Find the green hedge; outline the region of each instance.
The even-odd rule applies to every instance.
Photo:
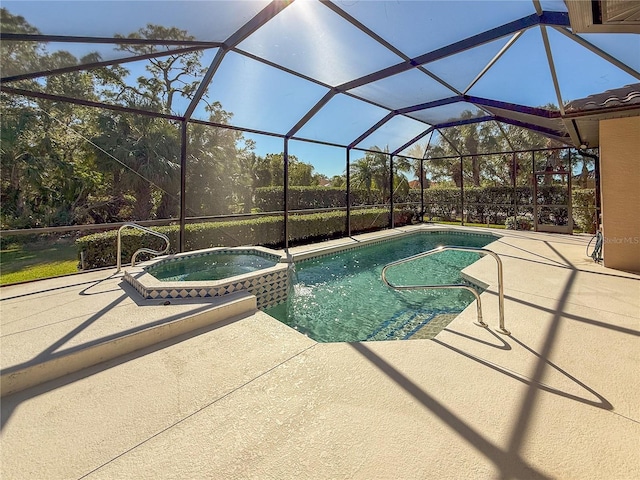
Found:
[[[533,204],[533,189],[529,186],[517,186],[514,193],[512,186],[505,185],[490,187],[475,187],[465,186],[464,191],[464,206],[466,222],[503,224],[507,217],[514,215],[514,200],[518,207],[518,214],[530,211]],[[344,188],[322,187],[305,187],[296,186],[290,187],[289,200],[290,210],[345,207],[346,195]],[[444,220],[454,220],[460,217],[461,193],[458,187],[430,188],[424,190],[425,214],[427,218],[438,218]],[[584,231],[590,232],[594,229],[593,220],[594,216],[595,194],[593,189],[574,189],[572,193],[574,220],[576,225]],[[283,187],[264,187],[256,189],[255,204],[261,211],[282,211]],[[563,203],[567,201],[564,187],[554,186],[541,186],[538,192],[540,203]],[[378,192],[368,193],[362,190],[356,190],[351,193],[352,205],[356,206],[382,202]],[[421,192],[418,188],[394,197],[395,203],[420,202]]]
[[[597,224],[595,217],[595,189],[574,189],[572,192],[572,210],[575,226],[583,232],[595,234]]]
[[[290,186],[289,191],[289,208],[292,210],[346,207],[346,189],[341,187],[297,186]],[[260,187],[255,190],[254,206],[260,211],[265,212],[279,211],[283,210],[283,187]],[[369,193],[363,190],[351,190],[351,205],[356,206],[384,203],[379,192],[373,191]]]
[[[346,206],[346,192],[344,188],[324,187],[311,187],[291,186],[289,189],[289,207],[291,210],[342,207]],[[254,206],[264,212],[279,211],[283,210],[283,187],[261,187],[256,189]]]
[[[446,221],[451,221],[456,219],[456,212],[460,212],[460,189],[456,188],[430,188],[424,190],[425,217],[428,219],[436,219]]]
[[[284,242],[284,225],[282,216],[267,216],[244,220],[188,224],[185,228],[185,249],[189,251],[219,246],[261,245],[270,246],[281,246]],[[290,242],[300,242],[346,234],[346,211],[336,211],[324,213],[289,215]],[[88,235],[77,239],[78,259],[83,255],[85,268],[90,269],[116,265],[116,251],[117,229],[106,232]],[[388,209],[375,209],[355,210],[351,212],[351,227],[353,233],[388,227],[389,221],[389,213]],[[163,248],[163,241],[152,235],[132,229],[127,229],[122,232],[122,258],[124,263],[128,263],[134,252],[142,246],[158,250]],[[171,253],[175,253],[179,242],[179,225],[153,228],[155,230],[168,236],[171,244]],[[397,226],[409,223],[413,212],[398,210],[395,219]]]
[[[510,216],[514,215],[514,191],[512,187],[506,186],[498,187],[464,187],[464,208],[466,221],[484,224],[488,222],[496,224],[502,223]],[[424,190],[425,208],[425,218],[438,218],[449,222],[460,216],[461,197],[459,188],[433,188]],[[571,193],[574,224],[583,231],[593,233],[595,226],[595,189],[573,189]],[[556,186],[544,186],[539,189],[539,202],[544,203],[559,203],[567,201],[564,187]],[[515,198],[518,208],[518,212],[521,216],[524,211],[532,212],[533,200],[533,189],[528,186],[518,186],[515,190]]]
[[[261,245],[280,246],[284,243],[284,228],[282,216],[266,216],[245,220],[191,224],[186,225],[185,245],[188,251],[218,246]],[[465,192],[465,221],[480,223],[501,223],[513,214],[513,190],[509,187],[466,187]],[[290,241],[295,243],[345,234],[346,211],[334,211],[315,214],[290,215]],[[86,269],[116,265],[116,244],[117,230],[80,237],[76,242],[79,253],[83,251]],[[436,218],[448,222],[460,214],[460,190],[456,188],[432,188],[424,190],[425,200],[425,219]],[[293,187],[292,208],[326,208],[344,198],[344,190],[335,188]],[[573,205],[573,216],[576,226],[586,232],[594,232],[595,194],[594,189],[574,189],[572,193]],[[388,208],[352,210],[351,217],[352,233],[388,227]],[[162,248],[162,241],[152,236],[130,229],[123,232],[123,259],[130,259],[132,254],[142,246],[157,249]],[[532,188],[526,187],[516,187],[516,197],[520,214],[532,205]],[[178,245],[178,226],[168,226],[155,229],[169,237],[173,248]],[[397,226],[410,223],[412,216],[411,209],[397,210],[395,222]],[[260,190],[273,201],[282,193],[281,187],[270,187]],[[420,190],[411,190],[408,197],[395,201],[419,199]],[[551,188],[546,188],[544,197],[562,195]],[[323,197],[328,203],[316,204]]]
[[[506,229],[517,230],[531,230],[533,225],[531,219],[522,216],[514,217],[516,216],[511,216],[506,219],[505,224]]]

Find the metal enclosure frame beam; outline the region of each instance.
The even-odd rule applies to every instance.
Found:
[[[543,12],[542,15],[533,14],[472,36],[401,63],[383,69],[351,81],[342,84],[337,88],[341,90],[349,90],[411,69],[467,50],[531,27],[538,25],[570,26],[568,14],[560,12]]]
[[[634,69],[591,43],[577,34],[572,33],[565,27],[553,27],[555,30],[569,38],[598,56],[605,60],[639,80],[640,80],[640,73]]]
[[[189,120],[198,104],[204,95],[215,73],[219,67],[224,57],[228,51],[236,46],[265,24],[272,18],[293,2],[289,1],[279,0],[274,0],[262,10],[230,36],[227,40],[220,45],[220,48],[205,75],[185,112],[184,117]]]
[[[346,148],[346,220],[347,234],[351,236],[351,190],[350,157],[353,148],[395,116],[459,102],[467,102],[484,106],[489,106],[550,119],[558,118],[563,120],[574,141],[581,140],[573,122],[567,122],[555,69],[546,32],[545,25],[552,27],[636,78],[640,79],[639,73],[568,30],[568,14],[542,11],[538,1],[534,0],[537,13],[467,38],[411,59],[328,0],[320,0],[323,4],[375,40],[403,58],[403,62],[332,88],[284,135],[253,131],[260,134],[276,136],[283,139],[284,235],[285,250],[289,245],[289,174],[289,140],[310,120],[339,92],[370,103],[376,104],[347,91],[415,68],[426,74],[458,95],[447,98],[394,110],[384,107],[389,113],[347,146],[320,142],[316,143]],[[37,92],[3,87],[4,92],[110,110],[156,117],[180,122],[181,131],[180,240],[180,252],[185,249],[186,199],[186,181],[188,126],[191,122],[248,132],[252,130],[198,121],[191,118],[227,52],[235,51],[326,87],[326,85],[263,59],[259,59],[236,48],[241,42],[293,2],[278,0],[272,2],[223,42],[177,41],[161,40],[14,34],[2,33],[0,39],[11,41],[55,42],[175,45],[185,47],[151,54],[62,68],[46,72],[24,74],[0,79],[1,83],[89,69],[212,48],[219,49],[183,116],[163,114]],[[464,95],[521,35],[523,31],[534,26],[540,26],[561,111],[557,112]],[[456,54],[487,43],[513,33],[509,41],[462,93],[423,67],[427,63]],[[432,125],[398,149],[391,153],[380,152],[389,155],[390,207],[390,226],[394,227],[394,156],[433,131],[438,131],[460,156],[462,176],[464,157],[439,129],[485,121],[496,121],[526,128],[556,138],[562,138],[563,132],[499,116],[493,115]],[[421,206],[424,221],[424,161],[431,142],[431,137],[420,162]],[[461,178],[461,206],[464,214],[464,178]]]
[[[80,71],[85,71],[114,65],[118,65],[176,54],[180,54],[203,50],[214,47],[193,46],[174,50],[170,50],[143,55],[103,61],[77,65],[50,70],[33,72],[0,78],[0,84],[23,80],[38,78],[44,78],[49,76]]]

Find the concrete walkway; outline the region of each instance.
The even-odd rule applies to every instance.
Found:
[[[487,256],[464,272],[491,286],[482,296],[488,330],[475,326],[475,307],[471,305],[433,340],[319,344],[255,309],[210,323],[193,331],[2,398],[1,479],[106,478],[160,478],[265,479],[314,478],[403,479],[635,479],[640,478],[640,397],[638,337],[640,333],[640,276],[595,265],[584,253],[589,237],[507,232],[504,237],[490,246],[504,260],[506,321],[512,336],[497,334],[496,265]],[[98,283],[92,275],[109,277],[110,271],[0,289],[3,370],[34,355],[17,355],[13,337],[20,334],[23,345],[38,344],[34,351],[53,352],[79,341],[88,317],[99,323],[103,312],[117,310],[111,303],[122,295],[117,276]],[[88,305],[83,304],[88,285],[95,294]],[[135,307],[124,316],[135,323]],[[69,329],[51,330],[67,323]]]

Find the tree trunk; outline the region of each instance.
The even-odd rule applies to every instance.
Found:
[[[451,165],[451,175],[452,179],[455,183],[456,187],[460,188],[462,185],[462,172],[461,165],[457,162]]]
[[[588,169],[586,161],[583,160],[581,175],[580,182],[582,188],[587,188],[588,182]]]
[[[149,184],[145,183],[139,187],[136,192],[136,203],[134,207],[133,214],[135,220],[146,220],[150,219],[152,208],[151,188]]]
[[[161,219],[170,218],[177,215],[178,211],[178,202],[176,198],[170,195],[163,191],[162,195],[161,200],[157,208],[156,217]]]
[[[472,158],[472,168],[473,180],[474,186],[479,187],[480,187],[480,164],[479,157],[474,155]]]

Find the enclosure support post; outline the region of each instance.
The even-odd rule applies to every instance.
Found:
[[[601,211],[600,184],[600,162],[599,155],[595,154],[589,153],[582,149],[578,149],[578,153],[583,156],[586,156],[594,160],[594,169],[595,205],[595,227],[596,231],[600,231],[600,225],[601,221],[600,217]]]
[[[532,164],[531,181],[532,203],[533,211],[534,227],[534,231],[538,231],[538,221],[537,198],[537,189],[535,171],[536,173],[536,164],[535,151],[532,151]]]
[[[389,190],[390,198],[389,196],[390,206],[390,228],[393,229],[395,225],[394,218],[394,189],[393,185],[394,181],[393,162],[393,155],[390,155],[389,158],[390,171],[389,172]]]
[[[187,159],[187,130],[188,124],[186,120],[183,120],[181,126],[181,156],[180,163],[181,167],[180,172],[180,203],[179,252],[185,252],[185,236],[186,214],[186,181]]]
[[[288,201],[289,195],[289,164],[288,145],[289,137],[284,137],[283,164],[283,210],[284,232],[284,248],[288,253],[289,241],[289,221],[288,223],[289,211]]]
[[[517,174],[518,160],[515,151],[512,155],[512,190],[514,211],[515,229],[518,229],[518,216],[517,193]]]
[[[420,223],[424,223],[424,159],[420,159],[420,179],[421,201],[421,206]]]
[[[463,158],[464,157],[460,156],[460,192],[461,196],[460,200],[461,216],[461,225],[464,226],[464,177],[463,162]]]
[[[346,232],[348,237],[352,236],[351,235],[351,197],[350,174],[350,148],[347,147],[346,152]]]
[[[596,219],[596,231],[600,231],[601,219],[601,197],[600,162],[600,158],[599,154],[593,157],[594,161],[595,191],[595,197]]]

